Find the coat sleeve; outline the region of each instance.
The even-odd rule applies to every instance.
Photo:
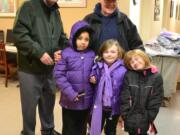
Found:
[[[121,102],[121,106],[120,104],[122,118],[125,119],[130,109],[130,97],[131,97],[128,84],[129,84],[127,75],[126,73],[124,79],[123,83],[120,97]]]
[[[98,63],[99,62],[95,61],[90,74],[90,78],[91,76],[95,76],[97,82],[99,82],[101,74],[100,76],[100,73],[101,71],[98,65]],[[99,83],[95,84],[98,85],[98,84]]]
[[[91,76],[95,76],[97,79],[97,64],[95,62],[94,64],[91,71],[90,76],[91,78]]]
[[[31,32],[33,28],[33,21],[34,19],[32,11],[33,10],[31,5],[30,1],[28,1],[24,3],[17,13],[14,26],[13,29],[13,36],[15,44],[18,50],[19,51],[24,55],[30,57],[28,56],[32,56],[38,58],[38,59],[44,54],[45,50],[41,47],[39,43],[33,40],[31,36]]]
[[[56,83],[57,86],[62,93],[63,94],[71,101],[75,101],[73,100],[77,97],[78,93],[76,92],[75,91],[72,86],[68,80],[66,76],[67,70],[66,60],[63,57],[63,52],[62,54],[62,59],[56,63],[56,64],[54,68],[54,76]]]
[[[145,50],[143,44],[143,43],[138,32],[136,27],[128,17],[127,16],[125,20],[124,18],[125,31],[126,37],[130,50],[137,49]]]
[[[152,122],[153,122],[157,115],[159,111],[159,109],[161,105],[161,103],[163,99],[164,90],[163,87],[163,80],[161,75],[159,74],[155,80],[154,82],[154,86],[152,90],[151,91],[148,101],[148,105],[147,106],[149,121]]]

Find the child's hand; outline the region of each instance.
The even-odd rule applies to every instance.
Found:
[[[84,92],[81,93],[80,92],[74,100],[75,102],[79,101],[81,97],[85,96],[87,94]]]
[[[59,51],[54,52],[54,61],[56,62],[60,60],[61,60],[61,50],[57,50]]]
[[[79,97],[77,96],[74,100],[75,102],[79,101]]]
[[[80,92],[82,93],[79,93],[77,97],[79,98],[85,96],[87,94],[84,92]]]
[[[96,84],[96,77],[95,76],[91,76],[90,78],[90,82],[93,84]]]

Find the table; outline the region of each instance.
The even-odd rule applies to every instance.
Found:
[[[5,47],[6,51],[12,53],[17,53],[17,49],[14,45],[10,45],[6,44]]]
[[[172,96],[172,93],[175,93],[176,91],[177,82],[179,74],[180,66],[180,61],[179,57],[163,56],[152,56],[152,63],[158,67],[159,71],[161,74],[163,78],[164,83],[163,87],[164,85],[164,97],[168,97],[168,98]]]

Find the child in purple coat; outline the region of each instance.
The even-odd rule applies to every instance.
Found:
[[[93,70],[91,74],[90,81],[92,83],[97,84],[96,87],[95,92],[94,103],[92,113],[92,118],[91,122],[90,135],[101,135],[101,131],[103,128],[105,122],[106,122],[106,126],[104,128],[105,134],[108,135],[116,135],[116,127],[120,113],[120,93],[125,72],[126,72],[126,68],[124,66],[123,59],[122,61],[124,51],[122,49],[117,41],[113,39],[109,39],[104,42],[101,47],[99,51],[99,61],[93,66]]]
[[[89,45],[92,32],[92,30],[88,24],[84,21],[78,21],[72,26],[71,33],[69,41],[69,47],[68,47],[62,51],[62,59],[56,63],[54,70],[54,75],[56,82],[57,86],[61,92],[60,105],[61,103],[62,109],[63,130],[62,133],[64,135],[86,135],[86,126],[90,108],[93,102],[93,91],[90,83],[89,80],[90,73],[92,68],[95,55],[95,53],[91,50]]]

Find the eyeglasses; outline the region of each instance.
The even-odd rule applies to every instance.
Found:
[[[105,3],[116,2],[116,0],[104,0]]]
[[[118,1],[114,0],[104,0],[104,3],[105,5],[114,4]]]
[[[108,6],[112,5],[111,6],[113,5],[114,7],[117,3],[117,0],[104,0],[104,6],[110,7]]]
[[[106,2],[116,2],[118,0],[103,0]]]

